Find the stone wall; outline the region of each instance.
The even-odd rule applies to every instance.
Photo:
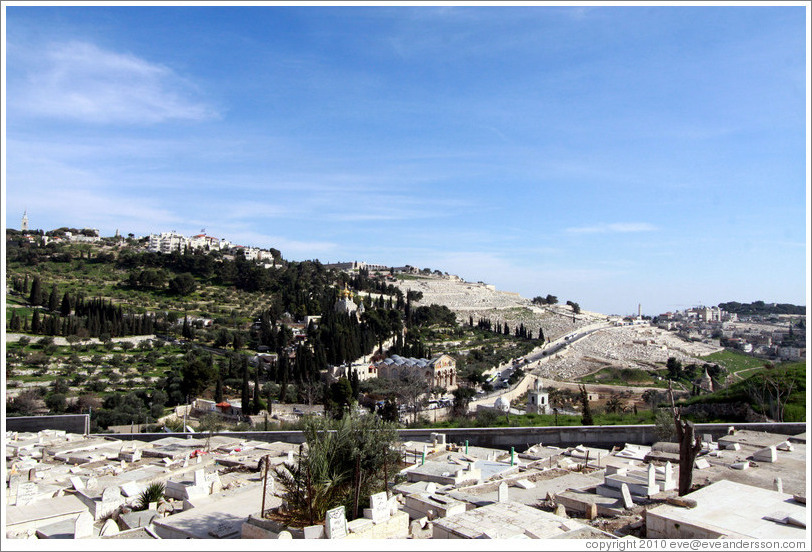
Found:
[[[39,431],[47,429],[56,430],[63,430],[69,433],[85,435],[89,430],[89,415],[85,414],[79,414],[75,415],[28,416],[18,417],[6,417],[6,431],[26,432],[35,433]]]
[[[656,435],[655,425],[577,426],[565,426],[493,428],[405,429],[399,431],[401,440],[431,442],[431,434],[440,432],[446,435],[447,442],[461,444],[468,440],[470,445],[490,447],[506,450],[515,446],[519,451],[539,443],[556,446],[575,446],[579,444],[604,448],[627,443],[650,445],[659,440]],[[780,423],[779,422],[759,423],[696,424],[697,431],[702,434],[709,433],[716,439],[725,435],[729,427],[787,435],[796,435],[806,431],[806,423],[800,422]],[[304,443],[304,435],[298,431],[250,431],[223,433],[228,437],[251,439],[269,442],[281,441],[289,443]],[[130,437],[145,441],[152,441],[171,436],[183,438],[184,433],[144,433],[140,434],[116,434],[116,438],[124,440]],[[191,439],[200,434],[184,434]],[[93,437],[106,437],[110,434],[100,434]]]

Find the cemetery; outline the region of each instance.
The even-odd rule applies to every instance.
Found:
[[[731,427],[723,437],[701,435],[702,445],[693,467],[694,490],[680,498],[677,493],[679,454],[677,443],[658,442],[649,446],[632,443],[605,449],[589,446],[560,447],[538,443],[518,451],[448,442],[444,433],[432,433],[428,439],[397,442],[401,463],[388,467],[387,484],[351,508],[336,503],[310,524],[293,524],[283,516],[289,498],[276,468],[294,469],[307,449],[307,444],[263,441],[228,435],[169,435],[151,442],[74,434],[59,430],[6,433],[5,534],[10,539],[434,539],[485,538],[576,539],[661,538],[804,538],[806,531],[806,434],[790,436]],[[161,490],[156,497],[148,494],[155,485]]]

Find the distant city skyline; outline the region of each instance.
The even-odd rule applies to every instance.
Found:
[[[206,233],[243,245],[279,249],[287,260],[351,261],[429,267],[527,296],[552,294],[605,314],[650,314],[729,301],[807,304],[808,206],[807,132],[808,5],[788,6],[558,6],[486,7],[442,6],[62,7],[5,5],[6,70],[3,195],[5,228],[19,228],[25,210],[32,230],[67,226],[99,228],[101,234]]]

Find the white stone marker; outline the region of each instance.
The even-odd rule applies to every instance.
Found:
[[[653,464],[649,464],[648,468],[647,477],[648,475],[647,482],[647,488],[648,486],[647,493],[649,495],[657,493],[655,489],[657,487],[656,478],[656,469]]]
[[[325,528],[327,539],[335,539],[344,538],[348,533],[344,506],[341,506],[327,511],[325,519]]]
[[[103,525],[100,532],[100,537],[116,535],[120,532],[119,527],[113,519],[107,519]]]
[[[753,454],[753,460],[759,461],[773,463],[777,461],[777,452],[775,446],[772,446],[765,448],[758,451]]]
[[[750,465],[749,466],[749,462],[746,461],[744,462],[733,463],[730,467],[734,469],[740,470],[744,470],[749,469]]]
[[[700,459],[696,459],[694,464],[696,469],[705,469],[710,467],[710,464],[706,459],[702,458],[698,458]]]
[[[294,460],[294,452],[291,450],[289,450],[287,454],[287,462],[291,464],[293,464]]]
[[[503,481],[498,488],[498,502],[503,503],[508,502],[508,485]]]
[[[778,450],[790,452],[794,450],[794,448],[790,442],[788,440],[777,445]]]
[[[433,482],[429,482],[426,486],[426,493],[430,494],[430,495],[435,493],[436,491],[436,484]]]
[[[624,503],[624,507],[627,509],[633,508],[634,504],[630,491],[626,483],[621,483],[621,491],[622,499]]]
[[[199,487],[206,485],[205,472],[203,469],[199,469],[194,471],[194,486]]]
[[[277,539],[289,540],[293,538],[291,533],[287,531],[281,531],[278,535]]]
[[[74,523],[74,539],[89,538],[93,538],[93,517],[86,511],[79,514]]]
[[[667,461],[664,468],[664,479],[663,490],[671,490],[675,487],[675,483],[673,477],[673,467],[669,460]]]
[[[85,484],[86,489],[90,490],[94,490],[98,488],[98,479],[95,477],[88,477],[88,478]]]
[[[390,515],[389,503],[385,492],[377,493],[370,496],[370,502],[371,518],[374,523],[380,523],[389,519]]]
[[[780,493],[783,493],[783,483],[781,478],[775,478],[774,481],[775,490]]]
[[[106,487],[102,493],[102,503],[113,503],[121,500],[121,493],[119,487]]]
[[[69,479],[75,491],[80,491],[85,489],[85,484],[80,477],[75,476],[71,476]]]
[[[140,485],[135,481],[130,481],[120,486],[121,492],[125,497],[131,497],[139,495],[141,491]]]
[[[16,505],[24,505],[29,503],[35,499],[38,489],[37,484],[30,482],[22,482],[17,486]]]

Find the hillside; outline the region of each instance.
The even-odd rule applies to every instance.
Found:
[[[191,252],[164,254],[145,252],[144,241],[105,238],[97,243],[33,243],[16,232],[7,239],[6,308],[7,411],[10,415],[40,412],[73,412],[94,410],[94,422],[101,425],[152,420],[197,396],[241,400],[248,412],[259,412],[271,401],[326,405],[329,409],[347,399],[324,378],[387,343],[386,353],[429,358],[446,350],[457,358],[459,376],[478,383],[485,369],[526,353],[536,340],[524,335],[499,335],[467,326],[446,309],[427,303],[417,304],[384,276],[328,270],[317,261],[289,262],[280,257],[272,268],[247,260],[239,254]],[[337,310],[344,288],[361,315]],[[260,369],[256,364],[258,349],[273,355],[276,361]],[[356,381],[351,394],[360,396]]]

